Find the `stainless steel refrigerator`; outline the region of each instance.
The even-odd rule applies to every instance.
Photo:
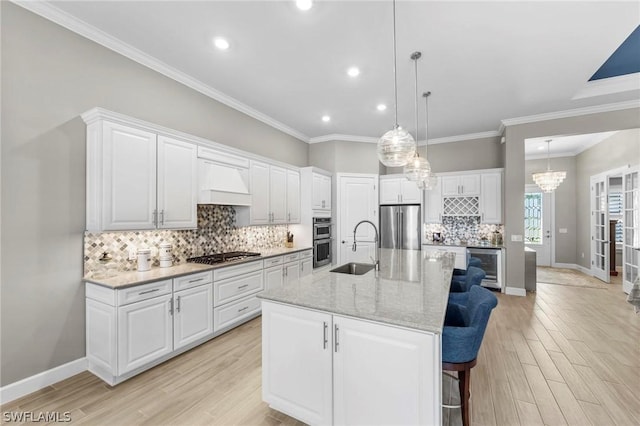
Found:
[[[389,248],[419,250],[421,249],[421,218],[420,205],[386,205],[380,207],[380,222],[381,244],[381,248]]]

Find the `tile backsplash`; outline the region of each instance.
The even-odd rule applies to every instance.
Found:
[[[440,232],[447,242],[453,243],[462,240],[469,242],[476,242],[485,239],[490,240],[491,235],[495,230],[503,234],[503,225],[497,224],[481,224],[478,216],[460,217],[462,216],[443,216],[441,224],[424,224],[425,236],[425,242],[431,242],[433,233]]]
[[[235,227],[235,209],[230,206],[208,205],[198,205],[198,228],[191,230],[171,230],[125,231],[94,233],[85,231],[84,242],[84,274],[88,275],[104,267],[98,260],[104,251],[108,252],[112,259],[109,263],[119,271],[135,270],[137,266],[136,260],[128,260],[129,250],[143,247],[156,248],[163,242],[171,243],[174,263],[186,262],[186,258],[220,252],[237,251],[255,251],[283,246],[286,239],[287,226],[283,225],[279,226],[265,226]],[[155,267],[159,263],[157,255],[153,258]]]

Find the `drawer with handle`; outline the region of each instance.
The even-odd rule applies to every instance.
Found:
[[[264,269],[274,266],[283,264],[283,256],[278,256],[274,257],[268,258],[264,260]]]
[[[261,290],[264,288],[263,281],[263,274],[262,270],[251,272],[251,273],[221,281],[214,282],[214,306],[218,306],[243,297]]]
[[[241,275],[247,273],[255,271],[262,270],[263,266],[262,260],[258,260],[233,266],[227,266],[219,268],[214,270],[214,276],[213,274],[214,281],[218,281]]]
[[[298,253],[294,253],[285,255],[284,258],[284,263],[292,262],[295,261],[299,260],[300,256],[300,255],[299,251]]]
[[[243,319],[260,312],[261,308],[260,300],[255,296],[251,296],[222,306],[214,308],[214,332],[216,332],[230,326]]]
[[[171,293],[172,291],[172,279],[164,280],[117,290],[117,297],[118,305],[121,306],[140,301]]]
[[[182,290],[194,287],[205,284],[211,283],[213,280],[213,275],[211,270],[203,272],[187,275],[180,277],[174,279],[174,291]]]
[[[307,250],[300,252],[300,259],[312,258],[313,256],[313,251],[314,250],[311,249]]]

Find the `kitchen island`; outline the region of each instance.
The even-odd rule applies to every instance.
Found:
[[[381,249],[380,271],[371,270],[360,276],[326,271],[313,274],[280,288],[261,293],[263,318],[262,323],[263,400],[273,408],[309,424],[441,424],[441,336],[454,261],[453,254],[437,251],[420,251]]]

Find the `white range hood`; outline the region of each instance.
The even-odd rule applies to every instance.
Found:
[[[199,204],[212,204],[238,206],[251,206],[251,195],[248,189],[248,169],[231,166],[201,159],[199,160],[200,178]]]

